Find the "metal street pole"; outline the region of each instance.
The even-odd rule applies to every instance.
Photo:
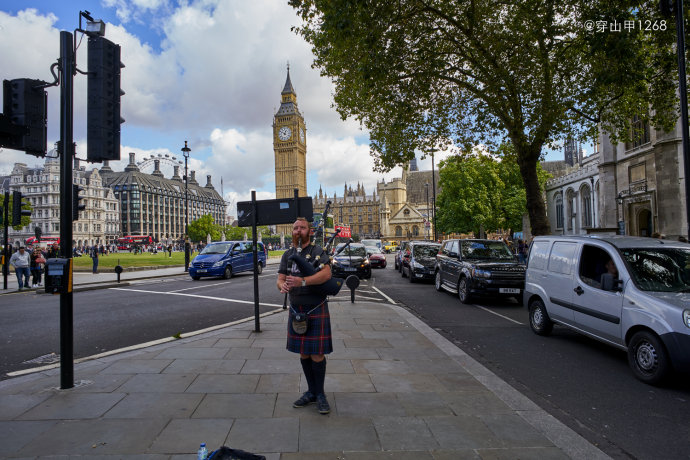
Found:
[[[74,154],[73,131],[73,94],[74,62],[73,36],[71,32],[60,31],[60,93],[61,97],[60,118],[60,174],[61,178],[60,217],[60,249],[62,258],[72,259],[71,249],[73,236],[72,221],[73,191],[72,163]],[[68,389],[74,387],[73,350],[73,294],[70,288],[69,292],[60,294],[60,361],[61,389]],[[69,266],[71,271],[71,259]]]
[[[429,198],[429,183],[427,182],[425,183],[426,197],[426,219],[425,225],[426,227],[429,223],[430,219]],[[426,234],[428,240],[429,237],[429,228],[427,227],[426,230]]]
[[[188,228],[188,221],[189,217],[188,206],[188,160],[190,153],[191,149],[188,148],[187,142],[185,139],[185,146],[181,149],[183,153],[185,160],[185,172],[184,176],[185,188],[185,243],[184,241],[185,249],[185,267],[184,271],[187,272],[189,271],[190,256],[190,246]]]
[[[8,289],[9,261],[10,256],[9,251],[8,239],[9,215],[9,187],[5,192],[4,201],[3,219],[4,235],[3,253],[4,255],[4,263],[2,267],[3,277],[3,289],[6,290]]]
[[[432,209],[433,217],[433,227],[434,241],[438,241],[438,238],[436,222],[436,192],[435,175],[434,154],[434,150],[431,150],[432,164],[432,186],[433,190],[432,201],[433,211]]]

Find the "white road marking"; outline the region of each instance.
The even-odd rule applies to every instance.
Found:
[[[183,293],[177,292],[165,292],[145,290],[138,289],[120,288],[109,288],[112,290],[121,290],[133,292],[149,293],[153,294],[168,295],[172,295],[192,297],[196,298],[214,300],[225,302],[248,304],[254,304],[254,301],[250,301],[217,297]],[[269,303],[259,303],[260,306],[282,307],[282,305]]]
[[[390,303],[396,305],[396,303],[395,301],[380,290],[374,286],[371,286],[372,288],[380,294]]]
[[[371,300],[382,301],[382,299],[375,297],[370,297],[358,295],[355,295],[355,299],[366,299]],[[348,300],[351,298],[349,294],[345,295],[339,295],[335,297],[332,297],[332,299],[344,300]]]
[[[477,305],[473,305],[476,307],[495,315],[505,319],[519,325],[524,325],[524,323],[522,323],[506,316],[500,314],[485,307],[484,307]]]

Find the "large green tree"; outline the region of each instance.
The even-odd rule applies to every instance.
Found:
[[[488,231],[494,231],[498,229],[508,229],[519,230],[522,226],[522,217],[526,211],[526,195],[524,185],[515,158],[515,153],[510,144],[504,144],[491,155],[482,153],[462,154],[452,156],[441,162],[439,168],[439,183],[441,190],[438,196],[437,226],[440,231],[462,233],[473,232],[478,233],[481,227]],[[547,173],[537,166],[540,186],[542,190],[548,176]]]
[[[212,241],[219,241],[221,237],[220,226],[216,224],[213,218],[209,213],[191,222],[188,227],[188,231],[191,241],[195,242],[199,241],[206,242],[208,234],[210,235]]]
[[[369,130],[371,151],[378,170],[387,170],[412,158],[417,153],[453,147],[466,152],[478,144],[496,146],[508,139],[513,145],[526,193],[526,203],[533,234],[550,232],[536,169],[545,149],[568,135],[592,139],[598,126],[613,134],[614,140],[628,135],[630,118],[635,114],[667,130],[676,121],[674,23],[659,16],[658,1],[546,0],[288,0],[304,22],[296,29],[312,46],[315,67],[335,82],[334,103],[342,118],[355,117]]]

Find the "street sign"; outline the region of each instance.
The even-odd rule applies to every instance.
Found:
[[[351,236],[351,231],[350,227],[340,226],[335,226],[335,230],[340,229],[339,237],[348,238],[352,237]]]

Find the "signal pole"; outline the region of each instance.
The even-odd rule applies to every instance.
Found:
[[[60,211],[60,251],[63,258],[72,259],[72,242],[73,238],[72,217],[73,195],[73,175],[72,171],[74,151],[73,134],[73,82],[75,69],[73,39],[72,33],[65,31],[60,31],[60,137],[59,152],[61,160],[60,185],[61,190]],[[68,293],[60,293],[60,389],[68,389],[74,387],[73,344],[73,294],[70,288]],[[72,266],[70,260],[69,267],[71,272]],[[70,285],[72,273],[69,273]]]

